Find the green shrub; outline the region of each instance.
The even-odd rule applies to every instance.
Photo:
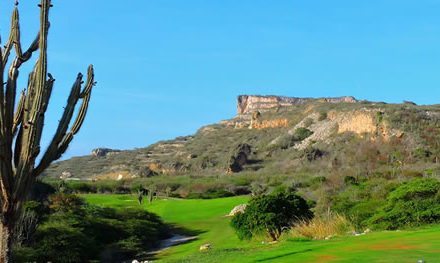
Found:
[[[87,204],[80,198],[71,194],[56,194],[49,197],[49,204],[34,202],[28,202],[25,208],[41,212],[36,233],[31,242],[24,246],[15,248],[14,253],[17,262],[85,262],[101,260],[103,262],[120,262],[134,257],[156,246],[159,241],[169,237],[169,229],[158,216],[140,209],[133,209],[117,210],[109,208],[101,208]],[[44,209],[40,206],[48,206]]]
[[[49,207],[53,212],[62,212],[66,213],[70,212],[78,214],[83,214],[83,209],[85,202],[83,199],[75,195],[71,194],[68,194],[58,193],[49,197],[50,204]]]
[[[299,142],[302,141],[312,135],[313,133],[312,131],[306,128],[297,128],[294,132],[294,140]]]
[[[35,258],[36,260],[39,256],[39,252],[34,249],[29,247],[19,246],[21,247],[14,247],[13,250],[13,261],[11,262],[35,262]]]
[[[229,197],[234,196],[234,193],[232,193],[226,190],[222,189],[210,189],[205,192],[199,193],[190,193],[185,197],[188,199],[211,199]]]
[[[92,184],[88,182],[74,181],[72,181],[67,183],[67,190],[74,193],[97,193],[97,189],[96,185]]]
[[[324,176],[316,176],[318,177],[314,177],[310,180],[310,184],[313,185],[317,184],[321,184],[327,181],[327,178]]]
[[[322,121],[327,119],[328,115],[327,112],[320,112],[319,114],[318,121]]]
[[[369,221],[378,228],[391,229],[395,229],[403,227],[411,227],[440,222],[440,182],[435,179],[415,179],[403,184],[389,194],[386,205]]]
[[[355,177],[351,176],[345,176],[344,179],[344,184],[347,185],[356,185],[357,183],[357,179]]]
[[[281,149],[285,150],[293,146],[297,143],[302,141],[314,133],[312,131],[306,128],[301,127],[296,129],[292,135],[288,134],[281,136],[278,140],[276,144],[272,145],[267,149],[269,150]]]
[[[346,189],[332,198],[332,209],[338,213],[345,215],[354,225],[357,229],[361,230],[369,225],[369,221],[374,214],[386,203],[385,199],[391,191],[395,188],[395,184],[384,179],[371,179],[370,181],[346,185]],[[352,182],[352,179],[345,179],[346,184]],[[344,178],[352,178],[354,177],[348,176]]]
[[[56,192],[56,189],[50,184],[37,180],[34,185],[29,198],[32,200],[42,201],[47,199],[49,195],[50,195]]]
[[[267,235],[274,240],[278,239],[284,230],[289,228],[296,221],[313,217],[306,200],[292,192],[285,192],[263,196],[259,196],[251,200],[244,213],[240,213],[233,217],[231,224],[240,239],[250,239],[255,236],[264,234]]]
[[[61,221],[59,224],[47,226],[39,228],[36,237],[37,242],[35,248],[38,254],[37,259],[38,262],[47,262],[51,261],[62,262],[85,262],[89,260],[94,252],[96,253],[94,246],[93,238],[80,231],[82,230],[62,223]]]

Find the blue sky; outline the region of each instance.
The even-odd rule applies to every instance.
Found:
[[[91,0],[59,1],[53,0],[49,49],[49,70],[57,79],[50,107],[43,145],[49,140],[58,120],[68,92],[77,72],[84,72],[90,62],[95,65],[98,84],[94,91],[89,114],[81,131],[74,141],[65,157],[87,154],[95,147],[127,149],[145,146],[159,140],[193,133],[201,126],[234,116],[236,111],[236,96],[240,94],[267,94],[315,97],[349,95],[362,99],[392,102],[411,100],[421,104],[440,103],[440,0],[372,0],[368,1],[336,0],[144,0],[118,1]],[[20,5],[22,21],[23,41],[29,44],[38,28],[37,0],[22,0]],[[7,37],[9,19],[7,15],[13,4],[13,0],[0,0],[0,32],[4,41]],[[21,82],[24,87],[27,68],[23,68]]]

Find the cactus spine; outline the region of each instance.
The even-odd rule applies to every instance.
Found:
[[[13,224],[27,195],[36,177],[42,173],[53,161],[58,159],[67,149],[74,136],[79,130],[84,121],[89,103],[92,89],[95,84],[93,66],[89,66],[86,81],[83,88],[83,75],[79,73],[73,85],[57,129],[48,147],[44,153],[40,154],[40,142],[43,130],[45,115],[55,80],[48,72],[47,65],[47,43],[49,27],[49,11],[51,7],[51,0],[41,0],[40,6],[40,29],[36,37],[27,50],[23,51],[20,38],[20,30],[18,2],[13,10],[9,37],[4,47],[0,47],[0,213],[0,263],[10,261],[10,253]],[[35,52],[39,54],[38,58],[32,71],[29,75],[27,89],[21,92],[18,102],[16,101],[17,93],[17,81],[21,65],[27,62]],[[7,62],[15,50],[15,58],[9,63]],[[77,115],[73,118],[78,104],[80,103]],[[39,155],[41,160],[36,163]]]

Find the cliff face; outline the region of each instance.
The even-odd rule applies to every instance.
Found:
[[[237,101],[237,109],[238,115],[250,114],[256,111],[264,112],[268,110],[277,108],[304,104],[308,102],[315,101],[319,101],[331,103],[354,103],[359,102],[353,97],[345,96],[347,97],[325,98],[316,99],[312,98],[298,98],[294,97],[274,96],[247,95],[239,95]]]

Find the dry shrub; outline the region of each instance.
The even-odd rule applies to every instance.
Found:
[[[304,237],[312,239],[327,239],[335,236],[348,234],[346,233],[350,232],[354,232],[354,228],[350,221],[343,216],[335,213],[329,213],[322,217],[316,217],[310,220],[304,220],[294,225],[291,231],[295,237]]]

